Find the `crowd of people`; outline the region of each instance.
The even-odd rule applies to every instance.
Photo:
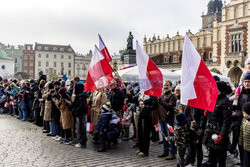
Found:
[[[84,92],[84,83],[78,77],[66,84],[65,80],[47,81],[46,75],[41,74],[38,80],[12,80],[3,79],[0,84],[0,109],[2,113],[7,113],[23,121],[29,121],[43,128],[43,132],[52,137],[54,140],[66,145],[74,144],[78,148],[86,148],[87,140],[87,122],[93,123],[93,130],[89,132],[93,135],[92,142],[99,145],[98,152],[103,152],[110,148],[117,148],[119,139],[125,141],[130,139],[136,141],[133,147],[138,149],[135,153],[140,157],[146,157],[149,153],[150,141],[157,142],[162,138],[163,150],[158,157],[168,160],[172,160],[177,158],[177,166],[183,167],[186,166],[209,166],[213,167],[218,165],[222,167],[226,166],[227,153],[235,154],[239,151],[241,166],[248,167],[250,158],[250,74],[246,73],[242,79],[242,86],[236,97],[228,98],[232,95],[232,90],[229,85],[215,77],[219,93],[215,108],[213,112],[204,111],[190,106],[183,106],[180,102],[180,83],[176,84],[174,89],[171,81],[164,81],[161,98],[141,94],[138,83],[121,83],[119,79],[112,80],[108,88],[99,89],[91,93]],[[209,151],[208,160],[203,163],[203,146],[207,147]],[[234,100],[238,101],[236,105],[232,105]]]

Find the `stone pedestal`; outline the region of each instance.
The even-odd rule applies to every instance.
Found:
[[[136,66],[136,52],[137,51],[134,50],[125,52],[123,56],[124,56],[123,59],[124,57],[123,63],[123,67],[134,66]]]

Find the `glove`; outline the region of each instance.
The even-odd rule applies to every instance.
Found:
[[[214,140],[215,144],[218,144],[222,141],[223,137],[219,135],[218,138],[219,139]]]
[[[204,111],[204,117],[207,117],[208,113],[208,111]]]

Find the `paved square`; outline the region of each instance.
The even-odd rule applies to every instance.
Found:
[[[85,166],[91,167],[98,166],[116,166],[118,167],[127,166],[131,167],[136,166],[155,166],[153,167],[167,166],[171,167],[176,165],[176,161],[167,161],[156,156],[162,152],[162,146],[157,143],[151,143],[149,156],[144,158],[137,157],[135,154],[136,149],[132,149],[135,141],[119,141],[119,147],[115,150],[107,150],[107,152],[101,153],[96,152],[96,146],[91,143],[92,138],[90,136],[88,142],[87,149],[76,148],[68,145],[62,145],[43,134],[41,128],[34,125],[28,122],[22,122],[8,115],[0,115],[0,167],[28,167],[32,166],[43,167],[50,167],[59,166],[57,167],[68,166],[76,167]],[[227,162],[227,166],[234,166],[238,160],[229,156]]]

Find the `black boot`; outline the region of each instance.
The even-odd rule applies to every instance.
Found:
[[[100,148],[96,150],[98,151],[96,152],[103,152],[107,149],[105,149],[105,144],[101,144]]]

